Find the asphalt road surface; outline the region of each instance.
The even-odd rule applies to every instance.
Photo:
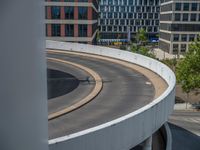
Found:
[[[200,112],[196,111],[189,111],[185,110],[184,112],[184,110],[182,111],[174,110],[173,114],[170,116],[169,121],[171,123],[181,127],[195,134],[200,137]]]
[[[179,126],[173,124],[169,124],[172,134],[172,150],[200,150],[200,137],[185,129]]]
[[[68,54],[67,55],[59,54],[47,54],[48,57],[56,58],[69,61],[86,66],[99,74],[103,80],[103,89],[95,99],[89,103],[78,109],[70,113],[55,119],[49,121],[49,139],[51,139],[67,135],[86,129],[102,124],[117,118],[134,111],[144,106],[152,101],[155,93],[154,88],[151,84],[147,84],[145,83],[150,82],[148,78],[138,72],[117,64],[103,60],[99,59]],[[77,76],[70,72],[66,72],[75,76]]]

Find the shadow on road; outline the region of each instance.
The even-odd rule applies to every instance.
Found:
[[[187,130],[173,124],[169,123],[170,128],[172,133],[172,150],[200,150],[200,137],[192,133]]]
[[[47,70],[48,80],[48,99],[50,99],[67,94],[68,93],[69,93],[75,89],[79,86],[80,82],[76,77],[70,74],[56,70],[50,69]]]

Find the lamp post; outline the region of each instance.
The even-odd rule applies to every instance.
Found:
[[[0,116],[1,120],[0,127],[0,150],[48,150],[48,133],[47,110],[47,88],[46,71],[44,25],[44,11],[43,0],[16,0],[12,1],[2,0],[0,7],[0,60]]]

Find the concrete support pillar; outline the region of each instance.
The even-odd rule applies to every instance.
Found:
[[[143,150],[152,150],[152,136],[148,138],[144,141],[143,146]]]
[[[45,46],[44,5],[43,7],[44,0],[22,0],[12,1],[2,0],[0,7],[0,48],[0,119],[1,117],[0,126],[0,150],[48,150],[48,133],[47,110],[47,88],[45,50]]]

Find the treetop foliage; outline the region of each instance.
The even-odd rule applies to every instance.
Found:
[[[191,91],[197,91],[197,94],[200,88],[200,39],[198,39],[198,40],[194,42],[189,46],[189,50],[186,54],[184,59],[181,59],[178,63],[176,70],[177,82],[181,85],[184,92],[188,93]]]

